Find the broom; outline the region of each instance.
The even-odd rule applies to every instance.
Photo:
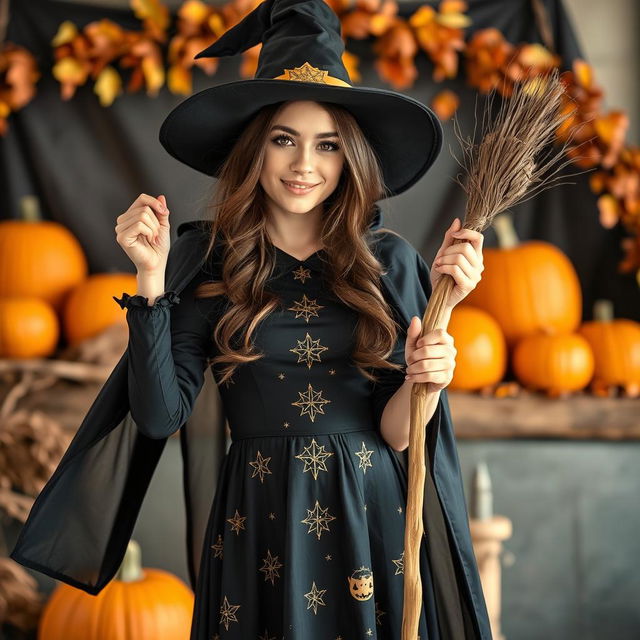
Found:
[[[567,183],[559,182],[560,172],[571,160],[559,161],[565,154],[568,141],[559,149],[552,149],[556,128],[573,114],[561,111],[564,89],[555,68],[548,76],[537,78],[516,86],[511,98],[502,101],[495,120],[490,124],[493,101],[496,91],[491,95],[484,110],[481,130],[482,138],[479,144],[461,137],[458,127],[454,129],[463,150],[463,179],[455,178],[467,195],[465,216],[461,227],[481,232],[490,226],[496,215],[517,203],[526,201],[549,187]],[[411,394],[409,450],[408,455],[408,493],[405,530],[404,579],[404,599],[402,640],[416,640],[422,603],[422,589],[419,570],[419,552],[423,534],[423,510],[425,475],[425,418],[436,410],[440,392],[428,391],[428,383],[414,383]],[[441,328],[446,329],[445,305],[456,282],[451,275],[443,273],[435,286],[423,316],[421,337],[430,331]],[[465,240],[455,239],[456,244]]]

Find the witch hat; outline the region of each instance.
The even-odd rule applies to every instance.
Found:
[[[397,92],[380,88],[353,86],[342,60],[344,49],[339,18],[324,0],[265,0],[211,45],[193,58],[233,56],[262,42],[255,78],[216,85],[190,96],[171,111],[160,128],[159,140],[169,154],[189,166],[215,178],[239,134],[259,109],[266,105],[287,100],[312,100],[340,104],[352,113],[375,152],[382,169],[388,195],[396,195],[406,190],[419,180],[434,162],[442,146],[442,128],[435,113],[421,102]]]

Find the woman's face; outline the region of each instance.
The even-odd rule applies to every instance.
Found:
[[[339,181],[344,161],[344,153],[331,116],[321,105],[312,101],[295,101],[285,106],[276,119],[273,128],[268,134],[264,162],[259,181],[265,191],[269,209],[288,214],[302,214],[316,210],[335,189]],[[291,191],[285,183],[293,181],[316,185],[304,191]]]

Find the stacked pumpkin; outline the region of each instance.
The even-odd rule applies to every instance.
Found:
[[[45,605],[38,627],[38,640],[141,640],[150,636],[157,640],[189,640],[194,603],[194,592],[181,580],[169,572],[156,568],[142,567],[140,545],[134,540],[130,540],[122,563],[115,577],[95,596],[64,583],[58,585]]]
[[[452,313],[448,331],[453,336],[458,353],[456,370],[449,388],[461,390],[484,390],[501,382],[510,359],[515,377],[528,389],[542,391],[552,397],[562,396],[585,388],[590,382],[592,392],[599,395],[611,394],[617,386],[623,387],[627,395],[636,397],[640,390],[640,323],[625,319],[613,320],[611,306],[605,301],[597,302],[594,321],[581,324],[582,296],[578,277],[568,257],[552,244],[540,241],[519,242],[508,214],[501,214],[493,220],[500,247],[483,249],[485,270],[478,286]]]
[[[99,333],[114,323],[126,324],[124,310],[113,303],[112,296],[127,290],[135,290],[136,280],[135,275],[123,273],[105,273],[88,276],[87,260],[78,241],[68,229],[58,223],[41,219],[38,201],[34,196],[24,196],[21,201],[21,219],[0,221],[0,358],[26,359],[51,356],[56,349],[62,333],[68,345],[74,345]]]

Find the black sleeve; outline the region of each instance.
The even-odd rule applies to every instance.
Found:
[[[406,337],[406,333],[398,330],[398,337],[392,353],[386,360],[402,365],[403,369],[400,371],[395,371],[387,369],[375,368],[373,372],[378,377],[378,382],[373,384],[371,399],[374,422],[377,429],[380,430],[381,424],[381,418],[385,407],[388,401],[398,389],[405,381],[405,372],[406,364],[404,354]]]
[[[202,270],[184,289],[179,297],[174,291],[167,291],[156,299],[153,305],[148,305],[148,297],[123,293],[121,299],[113,298],[123,308],[127,308],[126,317],[129,330],[128,357],[128,391],[131,416],[142,433],[151,438],[158,439],[167,437],[179,429],[189,417],[196,399],[204,383],[204,372],[207,367],[207,358],[212,355],[212,334],[214,324],[211,299],[195,299],[194,290],[205,278]]]
[[[373,415],[376,428],[380,429],[382,413],[388,401],[405,381],[405,375],[406,363],[404,354],[406,339],[406,331],[408,327],[404,327],[404,323],[392,304],[395,320],[402,328],[398,328],[398,335],[394,349],[388,360],[395,363],[402,365],[403,369],[399,372],[386,369],[373,369],[380,382],[373,384],[372,394],[371,398]],[[404,246],[409,248],[414,256],[407,260],[407,269],[412,269],[411,277],[406,278],[403,283],[410,283],[414,286],[419,286],[426,299],[427,303],[431,296],[432,290],[430,279],[430,268],[420,254],[404,241]],[[400,294],[410,296],[418,292],[404,291]]]

